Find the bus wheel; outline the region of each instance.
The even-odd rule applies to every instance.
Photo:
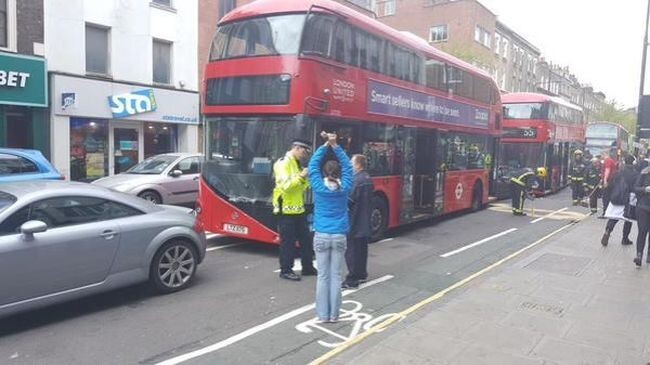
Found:
[[[472,196],[471,211],[474,212],[481,210],[484,207],[483,202],[483,190],[481,182],[477,182],[474,187]]]
[[[388,222],[388,206],[386,202],[382,197],[375,195],[372,199],[372,204],[370,220],[371,232],[371,241],[376,241],[382,238],[387,230]]]

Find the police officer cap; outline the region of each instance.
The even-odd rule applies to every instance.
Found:
[[[308,150],[309,151],[311,150],[311,146],[309,142],[305,140],[299,139],[294,139],[292,142],[292,146],[296,146],[304,148]]]

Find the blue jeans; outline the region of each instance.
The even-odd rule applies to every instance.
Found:
[[[346,235],[342,234],[329,234],[316,232],[314,238],[314,249],[317,263],[318,275],[316,293],[316,309],[317,315],[320,320],[329,320],[338,319],[341,305],[342,263],[347,244]]]

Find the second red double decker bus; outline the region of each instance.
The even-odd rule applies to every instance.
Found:
[[[547,176],[542,182],[540,189],[544,191],[556,191],[568,184],[568,171],[573,151],[578,148],[583,148],[585,141],[586,124],[580,107],[560,98],[536,93],[510,93],[502,95],[503,111],[503,135],[499,152],[498,173],[499,177],[508,177],[511,172],[526,167],[536,170],[541,167],[547,171]],[[507,180],[500,179],[499,196],[506,196],[509,191]]]
[[[401,33],[347,7],[328,0],[259,0],[226,14],[218,26],[206,71],[204,104],[206,161],[202,172],[200,190],[201,220],[208,231],[270,243],[279,242],[271,202],[273,186],[272,165],[287,152],[291,139],[300,138],[320,145],[319,131],[336,132],[347,154],[364,153],[369,159],[368,169],[375,183],[372,213],[372,233],[377,238],[388,228],[465,209],[479,209],[487,203],[501,109],[499,90],[489,75],[432,47],[414,35]]]

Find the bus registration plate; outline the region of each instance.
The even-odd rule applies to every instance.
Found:
[[[229,223],[225,223],[222,229],[226,232],[234,233],[239,234],[248,235],[248,227],[240,225],[231,224]]]

